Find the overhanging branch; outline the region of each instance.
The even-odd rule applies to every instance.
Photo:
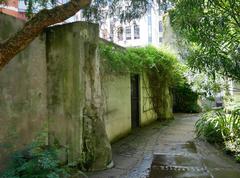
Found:
[[[53,9],[45,9],[41,11],[38,13],[25,24],[23,28],[18,31],[17,33],[12,36],[11,36],[6,40],[4,42],[0,43],[0,70],[17,54],[27,47],[43,30],[49,26],[63,21],[67,19],[72,16],[80,10],[90,5],[91,1],[92,0],[70,0],[68,3],[54,7]]]

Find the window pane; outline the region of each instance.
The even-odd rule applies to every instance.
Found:
[[[121,41],[123,40],[123,27],[119,27],[117,32],[118,36],[118,40]]]
[[[114,25],[111,21],[110,26],[110,40],[112,41],[114,38]]]
[[[130,40],[131,38],[131,26],[127,26],[126,29],[126,33],[125,31],[126,35],[126,40]]]
[[[134,39],[140,39],[140,29],[139,25],[134,25]]]

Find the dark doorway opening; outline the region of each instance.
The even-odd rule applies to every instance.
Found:
[[[135,128],[139,127],[140,126],[139,119],[139,92],[140,94],[139,87],[139,75],[137,74],[132,74],[131,77],[131,119],[132,129]]]

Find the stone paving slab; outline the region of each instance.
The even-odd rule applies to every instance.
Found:
[[[88,174],[90,178],[166,178],[193,177],[206,178],[210,177],[217,178],[240,178],[240,164],[236,164],[233,160],[212,146],[205,142],[201,141],[195,139],[194,125],[198,118],[198,115],[192,114],[177,114],[174,121],[162,123],[156,122],[146,127],[134,131],[127,137],[112,145],[113,151],[113,158],[115,165],[112,169]]]

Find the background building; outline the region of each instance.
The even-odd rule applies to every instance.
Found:
[[[119,23],[121,22],[117,19],[113,17],[107,19],[105,23],[100,26],[100,37],[113,42],[119,45],[126,47],[136,47],[141,46],[152,45],[156,47],[158,47],[162,44],[163,38],[163,16],[164,12],[156,5],[150,6],[146,14],[140,19],[139,19],[129,22]]]
[[[152,9],[150,9],[147,14],[140,19],[139,20],[135,20],[129,23],[121,23],[113,18],[108,19],[108,20],[105,24],[101,26],[100,37],[104,38],[115,43],[125,47],[130,47],[145,46],[150,44],[154,46],[160,46],[162,42],[163,34],[163,22],[162,24],[163,17],[161,12],[155,11]]]
[[[27,10],[27,4],[25,4],[29,1],[25,0],[7,0],[7,3],[4,3],[0,4],[0,13],[9,14],[7,15],[13,16],[19,19],[26,20],[27,20],[26,12]],[[62,4],[67,2],[69,0],[58,0],[58,4]],[[34,13],[38,12],[41,6],[35,8],[33,13]],[[74,16],[73,16],[70,21],[77,21],[76,17]],[[68,21],[69,23],[69,20]]]
[[[163,44],[163,21],[164,9],[166,10],[172,7],[171,3],[167,4],[167,6],[163,8],[164,7],[159,5],[155,0],[148,8],[147,12],[142,18],[129,22],[125,22],[121,23],[118,17],[109,17],[100,23],[100,37],[106,40],[111,41],[121,46],[126,47],[135,47],[151,45],[158,47]],[[77,21],[80,20],[84,20],[81,12],[78,12],[73,19]],[[104,11],[108,11],[107,7]]]
[[[25,14],[26,8],[25,1],[23,0],[8,0],[6,4],[0,4],[0,13],[2,13],[10,15],[16,17],[16,18],[26,20],[26,14],[25,16],[26,12]]]
[[[124,47],[136,47],[141,46],[152,45],[158,48],[162,44],[163,40],[163,15],[164,13],[161,7],[157,3],[150,5],[147,12],[141,19],[135,20],[130,22],[120,23],[120,20],[115,17],[109,17],[100,24],[100,37],[107,40],[115,43]],[[22,0],[8,0],[7,4],[0,4],[0,13],[4,13],[13,16],[17,18],[26,20],[26,1]],[[81,11],[80,11],[63,23],[67,23],[77,21],[84,21]],[[60,0],[59,3],[65,3],[69,0]]]

